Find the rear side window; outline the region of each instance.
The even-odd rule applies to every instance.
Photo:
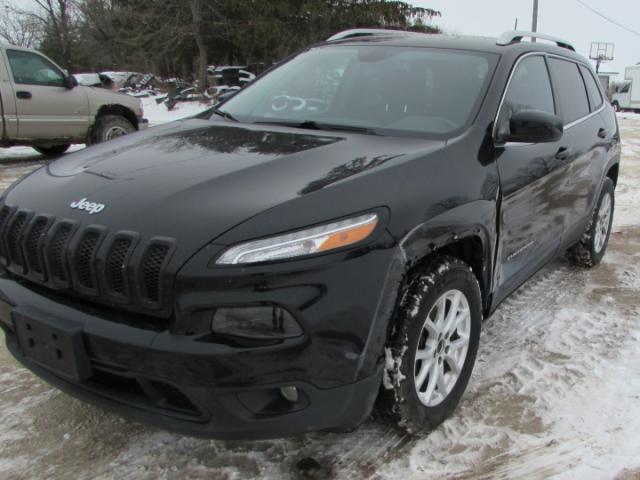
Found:
[[[549,58],[549,65],[552,77],[557,89],[560,104],[563,116],[564,123],[567,124],[582,118],[590,113],[589,104],[585,85],[576,63],[554,58]]]
[[[523,59],[517,66],[510,81],[498,119],[497,130],[497,138],[509,134],[509,122],[513,114],[522,110],[537,110],[553,114],[555,113],[553,94],[546,64],[543,56],[531,56]]]
[[[592,73],[585,67],[581,65],[580,68],[582,75],[584,79],[592,112],[596,110],[602,106],[603,100],[601,92],[594,78]]]

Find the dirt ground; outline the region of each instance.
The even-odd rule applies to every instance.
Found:
[[[54,390],[17,364],[0,345],[0,478],[13,479],[51,478],[146,479],[342,478],[402,479],[449,478],[599,478],[640,479],[640,188],[640,116],[619,115],[624,144],[613,235],[603,264],[592,270],[577,269],[560,258],[538,273],[485,321],[478,361],[468,390],[454,416],[429,435],[409,437],[383,420],[372,419],[351,434],[315,433],[296,438],[258,442],[211,441],[188,438],[127,421],[80,402]],[[38,156],[11,150],[0,153],[0,190],[42,162]]]

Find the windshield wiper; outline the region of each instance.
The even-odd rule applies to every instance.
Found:
[[[286,126],[297,128],[313,130],[323,130],[344,131],[377,135],[374,129],[366,127],[347,125],[331,124],[319,123],[312,120],[305,120],[301,122],[289,121],[279,121],[276,120],[272,121],[256,121],[255,124],[268,124]]]
[[[222,110],[215,108],[211,111],[215,114],[235,122],[239,122],[239,120],[235,118],[232,114],[227,111]]]

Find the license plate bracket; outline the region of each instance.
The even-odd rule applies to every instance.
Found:
[[[91,375],[91,364],[85,349],[82,336],[82,325],[76,322],[32,309],[19,307],[13,310],[12,319],[19,346],[24,356],[40,366],[70,380],[77,381],[87,380]]]

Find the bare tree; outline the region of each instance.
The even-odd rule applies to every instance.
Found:
[[[32,8],[10,4],[5,5],[4,12],[7,19],[8,25],[16,25],[30,28],[32,37],[27,33],[27,41],[31,38],[32,44],[46,39],[52,42],[50,49],[59,52],[58,57],[65,68],[69,69],[73,68],[73,57],[72,50],[78,18],[77,0],[32,0],[31,4]],[[9,27],[8,32],[12,31]]]
[[[32,47],[42,39],[42,30],[41,26],[37,20],[31,17],[22,15],[17,12],[10,5],[0,6],[0,38],[10,44],[23,47]]]
[[[75,26],[77,7],[75,0],[33,0],[38,7],[39,12],[32,14],[38,16],[44,23],[47,27],[56,45],[59,49],[64,67],[70,70],[73,68],[73,58],[72,54],[73,38],[73,33]]]
[[[198,69],[197,73],[198,85],[199,92],[204,92],[207,87],[207,70],[208,64],[206,43],[203,35],[202,28],[203,19],[202,4],[202,0],[190,0],[190,4],[192,20],[193,34],[196,45],[198,49]]]

